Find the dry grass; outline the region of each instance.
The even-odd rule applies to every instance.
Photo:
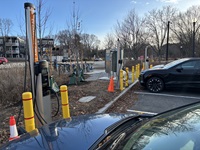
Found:
[[[21,101],[22,93],[25,92],[30,91],[31,83],[29,69],[27,69],[26,80],[26,85],[24,85],[25,73],[25,69],[24,67],[20,68],[22,67],[18,68],[16,68],[2,69],[0,75],[0,105],[9,106],[11,106]],[[68,75],[64,74],[60,74],[60,76],[57,72],[53,71],[54,80],[56,81],[58,85],[60,85],[64,83],[67,83],[68,79]],[[24,87],[25,86],[27,87]]]
[[[11,68],[7,69],[1,70],[0,77],[1,81],[0,79],[0,104],[5,105],[11,105],[20,101],[21,100],[21,96],[23,92],[24,88],[24,68]],[[26,86],[26,90],[29,86],[30,87],[28,83]],[[27,81],[30,79],[28,76]]]

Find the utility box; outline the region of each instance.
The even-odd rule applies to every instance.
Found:
[[[117,72],[117,51],[112,51],[112,70],[113,72]]]
[[[106,50],[105,63],[105,72],[109,74],[111,73],[111,52],[110,54],[111,50]]]
[[[105,68],[107,69],[105,69],[107,74],[108,72],[110,74],[112,72],[117,72],[117,53],[116,49],[111,49],[113,50],[106,50]]]

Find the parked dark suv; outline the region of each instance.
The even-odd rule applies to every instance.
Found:
[[[166,87],[185,87],[200,88],[200,58],[184,58],[172,62],[165,65],[161,65],[161,67],[158,67],[142,71],[139,77],[139,81],[141,85],[146,87],[150,92],[160,92]]]

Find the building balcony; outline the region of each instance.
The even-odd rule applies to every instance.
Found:
[[[19,46],[19,43],[17,42],[6,42],[5,45],[8,46]]]
[[[7,49],[6,54],[19,54],[20,53],[19,50],[8,50]]]

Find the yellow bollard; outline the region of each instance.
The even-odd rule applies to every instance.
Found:
[[[142,70],[146,69],[145,68],[145,64],[144,61],[142,65],[144,66],[142,66]]]
[[[150,69],[154,66],[151,64],[150,67]]]
[[[137,64],[137,74],[136,78],[138,79],[139,75],[139,64]]]
[[[69,104],[68,99],[68,90],[66,85],[61,85],[63,86],[60,86],[61,97],[62,105],[63,118],[70,118]]]
[[[126,67],[126,76],[125,87],[128,87],[129,85],[128,80],[129,82],[129,69],[130,68]]]
[[[135,73],[134,70],[134,66],[132,66],[132,81],[133,83],[135,79],[134,74]]]
[[[120,90],[122,91],[124,89],[123,84],[123,70],[120,70]]]
[[[25,128],[27,132],[29,132],[35,129],[35,124],[34,115],[33,106],[32,97],[32,93],[30,92],[26,92],[22,94],[23,106],[24,112]]]
[[[140,72],[141,71],[140,68],[140,64],[138,64],[138,77],[136,78],[139,78]]]
[[[135,78],[137,79],[138,67],[136,64],[135,69],[136,69],[135,74]]]

